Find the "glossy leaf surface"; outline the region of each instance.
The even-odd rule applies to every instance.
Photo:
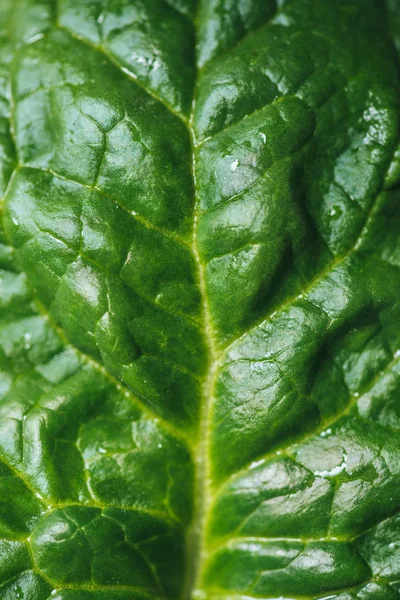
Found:
[[[399,97],[400,4],[393,0],[0,0],[0,598],[6,600],[397,600],[400,596],[400,174]]]

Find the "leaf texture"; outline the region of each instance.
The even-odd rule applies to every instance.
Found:
[[[0,598],[10,600],[394,600],[400,597],[400,185],[399,86],[400,8],[395,0],[0,0]]]

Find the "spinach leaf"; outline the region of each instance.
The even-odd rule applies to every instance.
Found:
[[[394,600],[400,596],[400,179],[399,95],[400,4],[396,0],[0,0],[0,596],[2,600],[253,600],[257,599]]]

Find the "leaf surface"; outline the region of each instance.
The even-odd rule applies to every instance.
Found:
[[[400,11],[396,0],[236,0],[1,0],[0,15],[0,595],[3,600],[394,600],[400,597],[400,202],[399,85]]]

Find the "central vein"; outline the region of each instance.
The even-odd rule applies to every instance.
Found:
[[[204,333],[208,350],[208,365],[202,388],[199,435],[199,439],[195,461],[196,474],[194,516],[187,538],[187,565],[186,580],[183,592],[183,600],[191,600],[193,592],[197,589],[201,575],[201,567],[204,556],[205,534],[208,509],[210,501],[210,484],[209,437],[211,412],[214,393],[214,388],[218,365],[218,354],[212,322],[211,313],[207,293],[205,267],[200,255],[197,240],[197,232],[199,216],[199,211],[198,207],[199,201],[196,182],[196,142],[191,118],[189,126],[192,152],[192,171],[194,190],[194,221],[192,249],[197,263],[198,283],[201,292]]]

